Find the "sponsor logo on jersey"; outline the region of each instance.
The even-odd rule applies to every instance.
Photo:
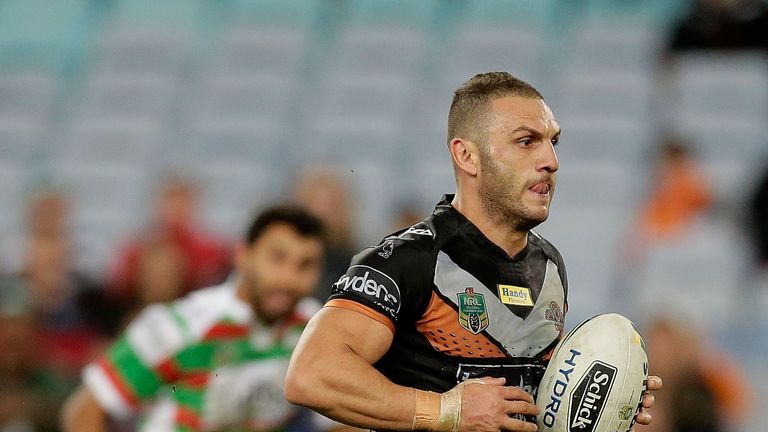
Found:
[[[399,287],[389,276],[378,270],[368,266],[360,265],[354,265],[348,269],[347,273],[339,278],[339,279],[334,285],[333,292],[346,292],[357,293],[382,309],[389,314],[392,318],[396,318],[400,308],[401,301]]]
[[[601,416],[607,398],[613,385],[617,370],[615,367],[601,361],[594,361],[575,388],[571,396],[571,400],[569,416],[569,431],[588,432],[594,432],[594,428]]]
[[[433,232],[428,228],[421,228],[411,227],[402,234],[411,234],[418,235],[433,236]]]
[[[549,396],[550,402],[546,405],[543,420],[544,425],[551,428],[554,426],[556,417],[555,417],[562,405],[562,399],[570,383],[570,377],[578,363],[577,358],[582,353],[574,349],[570,349],[570,358],[566,359],[559,368],[557,378]]]
[[[519,306],[532,306],[534,305],[532,300],[530,288],[498,284],[497,286],[500,300],[503,304]]]
[[[549,321],[553,322],[558,332],[562,332],[564,327],[564,315],[558,303],[554,301],[551,301],[545,313],[545,318]]]
[[[392,254],[393,253],[394,241],[390,240],[388,240],[382,245],[381,250],[376,254],[378,255],[385,259],[388,259]]]
[[[467,287],[464,293],[458,293],[459,311],[458,319],[461,326],[476,335],[489,326],[489,320],[485,300],[483,294],[475,293],[473,287]]]

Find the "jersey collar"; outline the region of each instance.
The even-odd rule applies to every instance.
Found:
[[[530,248],[531,239],[530,231],[528,234],[528,240],[524,248],[514,256],[510,257],[503,249],[491,241],[470,221],[462,214],[451,205],[455,194],[445,194],[435,207],[434,214],[445,213],[449,215],[456,221],[458,231],[460,232],[482,250],[509,261],[516,261],[524,259],[527,255]]]

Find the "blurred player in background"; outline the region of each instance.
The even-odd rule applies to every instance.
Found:
[[[197,184],[191,179],[181,174],[169,174],[159,185],[153,209],[152,219],[146,229],[140,232],[119,252],[108,277],[107,287],[111,296],[135,308],[141,308],[149,303],[171,301],[194,290],[220,283],[224,280],[230,269],[231,247],[226,242],[202,227],[198,218],[200,192]]]
[[[0,431],[15,430],[5,426],[7,415],[26,417],[33,431],[55,431],[58,424],[58,408],[79,383],[80,371],[95,354],[102,350],[115,327],[102,293],[101,285],[78,267],[74,253],[76,248],[71,224],[70,197],[65,189],[56,184],[36,184],[25,201],[24,230],[16,247],[21,259],[18,270],[10,274],[0,276],[0,384]],[[4,403],[8,398],[21,400],[19,404]]]
[[[321,279],[313,294],[320,302],[325,302],[331,293],[331,287],[338,275],[346,271],[351,258],[356,252],[352,211],[353,205],[351,193],[348,185],[338,171],[330,166],[312,165],[304,168],[300,173],[293,190],[294,199],[300,205],[322,220],[328,232],[328,241],[325,264]]]
[[[652,245],[675,239],[683,234],[696,219],[711,209],[714,199],[714,194],[706,173],[688,143],[680,137],[668,136],[661,143],[658,149],[649,193],[642,208],[636,225],[632,231],[635,236],[640,237],[634,242],[644,242]]]
[[[651,320],[645,331],[645,337],[649,358],[655,359],[649,365],[651,372],[663,376],[665,380],[664,391],[660,394],[654,406],[654,421],[652,425],[642,428],[643,432],[715,432],[741,430],[755,400],[754,393],[741,367],[735,358],[719,348],[703,329],[697,326],[684,316],[660,315]]]
[[[477,75],[455,92],[448,119],[448,144],[457,185],[457,194],[445,196],[428,219],[385,238],[378,246],[364,250],[354,258],[348,272],[337,281],[326,307],[313,318],[294,353],[286,381],[286,396],[292,402],[305,405],[347,424],[381,430],[484,431],[536,431],[533,416],[539,413],[533,399],[553,348],[561,338],[567,306],[567,283],[563,259],[555,248],[531,229],[547,219],[559,165],[555,150],[561,129],[538,90],[506,73],[496,72]],[[639,423],[650,423],[650,415],[644,411],[636,417]],[[660,379],[652,377],[648,388],[660,389]],[[646,408],[653,403],[650,395],[643,400]]]
[[[108,417],[124,417],[138,411],[142,414],[141,430],[156,432],[184,430],[279,430],[295,419],[298,409],[286,401],[282,393],[283,379],[290,355],[309,316],[315,311],[312,300],[307,298],[320,276],[324,251],[324,234],[322,222],[299,207],[275,207],[262,212],[251,224],[242,244],[235,249],[236,275],[224,284],[200,290],[171,303],[149,305],[132,321],[125,332],[101,358],[86,367],[83,374],[84,384],[70,397],[63,411],[64,430],[74,432],[105,430]]]

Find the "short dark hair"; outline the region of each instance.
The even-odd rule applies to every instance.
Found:
[[[540,92],[531,85],[517,78],[506,72],[488,72],[476,75],[465,82],[459,88],[455,90],[448,117],[448,144],[453,138],[460,137],[478,140],[478,124],[486,114],[488,103],[494,99],[506,96],[516,96],[540,99],[544,99]]]
[[[325,243],[326,237],[326,233],[324,225],[320,219],[310,213],[302,207],[294,205],[277,205],[266,209],[258,214],[253,220],[247,230],[245,238],[246,244],[251,245],[265,232],[268,227],[278,223],[283,223],[289,225],[299,233],[302,237],[317,238]]]

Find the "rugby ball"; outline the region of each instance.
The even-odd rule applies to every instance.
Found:
[[[610,313],[595,316],[586,320],[569,332],[559,343],[554,350],[537,392],[537,405],[541,411],[537,418],[538,432],[623,432],[631,430],[647,384],[648,368],[647,355],[644,342],[631,321],[621,315]]]

